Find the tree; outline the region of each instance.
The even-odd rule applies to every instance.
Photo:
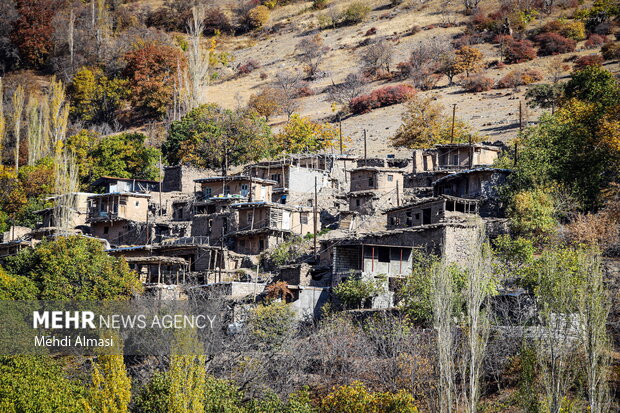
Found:
[[[122,354],[108,354],[98,356],[93,365],[92,378],[92,383],[90,391],[88,407],[90,412],[123,413],[129,412],[128,406],[131,398],[131,381],[127,374]],[[120,337],[115,337],[115,340],[120,340]]]
[[[524,191],[515,194],[508,208],[508,214],[510,218],[511,229],[518,234],[538,240],[544,240],[556,230],[558,223],[555,214],[554,200],[548,188],[540,188]]]
[[[422,89],[428,89],[432,88],[433,84],[431,76],[439,70],[442,56],[452,51],[452,46],[450,41],[446,39],[432,38],[418,43],[412,51],[408,62],[409,66],[409,75],[412,79],[415,87]]]
[[[170,397],[170,384],[166,372],[157,371],[152,376],[148,382],[140,388],[134,398],[134,407],[135,413],[168,413],[168,401]]]
[[[131,99],[134,106],[143,111],[145,115],[158,119],[162,119],[172,102],[175,87],[177,87],[178,71],[184,71],[187,65],[186,59],[182,52],[176,48],[151,42],[134,50],[128,52],[123,56],[127,63],[123,74],[128,78],[131,90]]]
[[[360,95],[363,91],[367,82],[363,75],[354,73],[349,73],[341,84],[332,84],[328,89],[328,98],[330,102],[338,103],[344,107],[348,108],[352,100]]]
[[[299,72],[287,72],[283,71],[276,74],[276,79],[274,83],[275,86],[282,91],[282,98],[281,103],[283,111],[286,113],[288,118],[290,119],[291,115],[295,112],[299,105],[296,99],[298,96],[298,89],[301,85],[301,77]]]
[[[14,165],[16,173],[19,169],[20,161],[21,135],[22,116],[24,108],[24,99],[25,101],[24,89],[22,85],[18,85],[13,94],[11,103],[12,105],[12,113],[11,117],[13,130],[12,130],[14,141]]]
[[[345,385],[333,388],[331,392],[321,401],[321,407],[320,411],[326,413],[346,413],[350,412],[363,413],[417,413],[418,409],[412,396],[408,393],[402,390],[397,393],[376,393],[370,392],[360,381],[355,381],[349,385]]]
[[[402,116],[402,123],[397,132],[391,139],[392,145],[399,147],[404,147],[412,149],[417,148],[428,148],[436,144],[451,142],[465,142],[474,139],[466,124],[459,120],[455,120],[454,135],[452,138],[452,124],[450,120],[443,115],[444,109],[442,106],[434,102],[429,98],[423,98],[415,97],[406,102],[406,109]]]
[[[191,330],[177,333],[173,343],[173,352],[170,357],[170,366],[168,374],[169,388],[168,413],[202,413],[206,411],[204,401],[206,386],[206,368],[205,370],[206,356],[203,354],[204,350],[197,339],[195,331]]]
[[[120,108],[123,101],[129,97],[128,88],[128,82],[123,79],[110,79],[98,68],[92,68],[83,67],[77,72],[68,88],[69,95],[71,102],[70,112],[72,117],[87,123],[92,123],[109,122],[113,121],[115,112]]]
[[[163,152],[171,164],[176,164],[180,162],[187,162],[200,166],[220,169],[225,176],[230,166],[241,164],[258,159],[272,152],[271,132],[269,127],[264,120],[251,111],[243,110],[229,110],[213,104],[199,106],[191,111],[180,120],[171,124],[168,137],[163,146]]]
[[[553,114],[564,95],[564,84],[559,83],[553,84],[545,84],[540,84],[529,87],[525,95],[528,105],[532,107],[551,108]]]
[[[382,40],[370,45],[366,49],[361,55],[362,71],[369,76],[375,76],[379,70],[383,70],[389,73],[390,71],[390,65],[393,58],[394,50],[394,46],[386,40]]]
[[[465,8],[465,13],[466,15],[470,15],[474,13],[476,11],[481,0],[463,0],[463,1]]]
[[[273,351],[279,348],[289,339],[293,336],[296,323],[295,311],[288,303],[281,301],[275,301],[266,305],[260,305],[251,310],[248,319],[249,334],[262,349]]]
[[[5,412],[80,413],[84,412],[84,395],[83,388],[77,381],[69,379],[64,373],[61,363],[48,356],[0,356],[0,410]]]
[[[306,73],[310,78],[314,78],[317,76],[321,62],[326,54],[330,49],[324,44],[324,40],[320,34],[317,34],[311,37],[307,37],[303,39],[297,44],[296,49],[299,53],[296,58],[303,64],[306,65]]]
[[[590,66],[573,73],[570,80],[566,85],[565,89],[566,97],[578,99],[582,101],[598,105],[599,107],[603,107],[613,108],[620,100],[620,84],[613,74],[601,67]]]
[[[337,128],[328,124],[314,122],[295,113],[286,124],[281,132],[275,136],[275,144],[279,152],[290,153],[308,152],[312,153],[332,147],[335,145],[339,135]]]
[[[482,65],[483,54],[479,50],[472,47],[467,46],[463,46],[455,52],[455,59],[454,61],[455,69],[460,72],[465,72],[467,77],[469,77],[470,73],[474,73],[480,69]]]
[[[26,66],[31,68],[38,69],[43,67],[52,51],[52,36],[54,32],[52,21],[57,6],[55,2],[51,0],[16,0],[16,4],[19,17],[13,24],[13,30],[10,37],[12,41],[18,48],[20,57]]]
[[[251,95],[249,99],[248,107],[259,115],[264,116],[266,121],[269,121],[269,118],[282,110],[282,105],[281,101],[284,97],[282,92],[280,90],[273,88],[266,88],[261,90],[258,94]]]
[[[130,298],[141,290],[141,285],[135,273],[130,270],[126,262],[122,259],[110,257],[104,250],[103,246],[98,240],[77,236],[60,237],[52,241],[43,241],[32,250],[23,250],[17,255],[7,259],[6,269],[12,274],[28,277],[35,283],[38,289],[38,299],[43,300],[122,300]],[[71,250],[71,254],[66,253]]]
[[[333,290],[334,295],[341,301],[345,308],[350,309],[355,309],[362,308],[365,304],[367,300],[380,293],[383,289],[380,281],[372,279],[373,280],[365,280],[357,278],[351,278],[339,283]]]
[[[251,29],[260,29],[269,21],[270,13],[268,8],[262,5],[259,5],[249,10],[246,17],[248,24]]]
[[[458,64],[457,57],[453,51],[450,51],[443,54],[440,59],[440,64],[438,70],[441,73],[447,76],[449,81],[449,86],[454,84],[453,78],[458,74],[462,73],[463,69],[462,65]]]

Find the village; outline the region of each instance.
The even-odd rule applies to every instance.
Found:
[[[414,150],[409,159],[357,157],[345,154],[299,154],[247,165],[234,174],[219,176],[187,165],[163,167],[163,180],[157,181],[102,176],[93,183],[93,193],[77,192],[51,197],[52,207],[36,212],[41,219],[37,228],[13,227],[4,234],[0,249],[0,260],[32,247],[46,237],[77,235],[96,238],[103,243],[108,254],[124,258],[145,286],[145,293],[163,299],[183,299],[188,288],[215,291],[234,301],[256,301],[271,283],[284,282],[289,292],[282,298],[292,304],[300,318],[319,318],[322,305],[333,300],[330,290],[350,277],[381,280],[382,292],[368,301],[367,308],[388,309],[397,305],[396,282],[411,273],[413,252],[437,255],[449,263],[465,263],[474,245],[472,241],[484,234],[490,237],[509,232],[498,190],[512,170],[492,167],[504,147],[501,142],[440,144],[428,149]],[[284,243],[297,244],[303,250],[283,265],[265,265],[265,258]],[[61,221],[70,223],[61,227],[56,224]]]

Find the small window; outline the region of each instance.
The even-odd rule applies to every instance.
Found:
[[[369,177],[368,180],[368,186],[371,188],[375,187],[374,186],[374,177]]]
[[[122,205],[127,205],[127,198],[123,197],[121,197],[119,202],[121,206]]]
[[[394,216],[392,216],[391,219],[391,225],[395,226],[398,225],[398,218]]]
[[[394,176],[392,175],[387,175],[387,181],[389,182],[393,182]]]
[[[361,203],[360,200],[361,199],[356,199],[356,206],[358,206],[359,207]]]
[[[212,195],[212,188],[208,187],[206,188],[205,188],[203,192],[204,192],[204,196],[207,198],[210,198]]]
[[[301,224],[308,224],[308,214],[306,213],[302,213],[300,216],[300,220]]]
[[[264,241],[265,240],[261,239],[259,241],[259,249],[261,252],[264,248]]]
[[[230,187],[227,185],[226,184],[224,191],[224,195],[226,196],[230,194]]]
[[[105,235],[109,234],[109,228],[110,227],[106,226],[104,227],[104,231],[103,231]]]
[[[137,207],[140,205],[140,201],[136,201],[135,204],[136,208]]]
[[[415,218],[418,222],[420,219],[420,213],[416,213],[415,216]]]
[[[458,165],[459,163],[459,159],[458,154],[457,154],[453,156],[453,163],[454,165]]]

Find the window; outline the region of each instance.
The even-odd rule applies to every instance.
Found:
[[[378,261],[381,262],[390,262],[390,251],[389,247],[379,247],[378,250]]]
[[[387,181],[389,182],[393,182],[393,180],[394,176],[392,175],[387,175]]]
[[[135,204],[136,208],[137,207],[140,205],[140,201],[136,201]]]
[[[420,220],[420,213],[416,213],[415,216],[415,220],[418,221]]]
[[[301,213],[300,216],[300,223],[303,224],[308,224],[308,214],[306,213]]]
[[[210,198],[212,195],[212,188],[208,187],[205,187],[203,191],[205,199],[206,198]]]
[[[103,230],[103,231],[105,235],[109,234],[109,227],[107,226],[105,226]]]
[[[247,196],[249,193],[249,188],[248,184],[241,184],[240,187],[240,195],[245,196]]]
[[[279,183],[280,183],[280,181],[281,175],[279,174],[272,174],[271,176],[271,180],[275,181]]]
[[[224,194],[225,196],[229,195],[230,191],[230,188],[227,184],[224,189]]]
[[[425,225],[431,224],[431,208],[426,208],[422,210],[423,217],[423,221],[422,224]]]
[[[368,180],[368,186],[371,188],[375,187],[374,186],[374,177],[369,177]]]
[[[259,249],[261,252],[264,248],[264,241],[265,240],[261,239],[259,241]]]
[[[239,246],[240,249],[244,249],[245,247],[245,240],[241,239],[243,240],[239,240],[239,242],[238,240]]]
[[[453,163],[454,165],[458,165],[459,163],[459,158],[458,154],[454,155],[453,156]]]
[[[246,223],[249,224],[252,222],[253,217],[253,213],[251,212],[249,212],[246,217]]]
[[[360,199],[356,199],[356,206],[359,207],[360,205]]]
[[[392,216],[390,219],[391,221],[391,225],[395,226],[398,225],[398,218],[396,216]]]
[[[120,205],[127,205],[127,198],[123,197],[121,197],[119,201]]]

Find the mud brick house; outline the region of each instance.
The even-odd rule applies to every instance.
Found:
[[[277,182],[270,179],[265,179],[243,175],[235,175],[231,176],[201,178],[194,181],[200,185],[200,190],[202,199],[207,200],[213,198],[236,198],[240,199],[245,198],[249,201],[271,201],[272,197],[272,191]]]
[[[88,216],[87,221],[90,225],[93,236],[107,240],[113,245],[120,245],[143,244],[149,242],[149,200],[151,196],[148,194],[124,192],[126,193],[107,193],[88,197]]]
[[[361,214],[373,214],[377,209],[389,207],[398,203],[398,199],[402,192],[403,179],[404,171],[392,168],[382,168],[367,166],[359,167],[350,171],[350,190],[347,196],[350,211],[355,211]]]
[[[314,231],[313,208],[295,207],[281,204],[266,202],[249,202],[247,203],[238,203],[231,206],[235,212],[235,229],[229,235],[234,241],[234,249],[237,253],[252,254],[258,254],[266,249],[273,247],[283,240],[292,235],[298,235],[303,236]]]
[[[98,188],[105,193],[118,193],[122,192],[141,193],[160,191],[161,185],[161,181],[146,180],[142,179],[124,178],[104,176],[97,179],[92,185],[94,188]]]
[[[35,212],[42,219],[36,229],[54,228],[62,226],[68,229],[79,229],[86,234],[90,229],[87,224],[88,213],[89,211],[88,198],[96,194],[81,192],[74,192],[56,196],[51,198],[52,206]],[[60,217],[67,222],[57,224],[56,220]]]

